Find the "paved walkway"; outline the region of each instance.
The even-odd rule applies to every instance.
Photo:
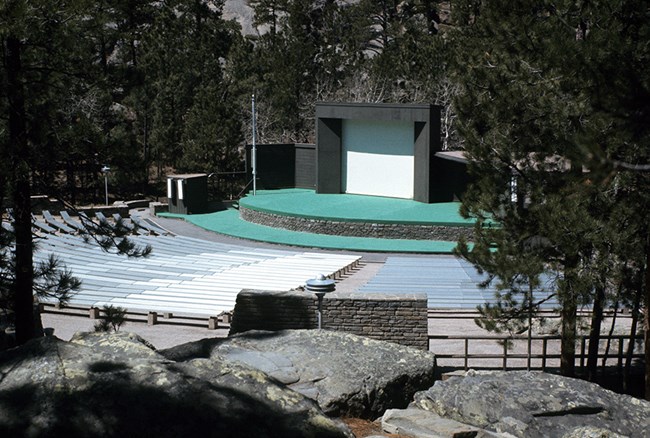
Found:
[[[456,202],[427,204],[411,200],[369,196],[340,194],[332,195],[315,193],[314,190],[300,189],[286,189],[282,190],[258,191],[254,197],[250,195],[240,200],[240,205],[250,209],[274,214],[322,220],[420,225],[434,225],[464,227],[471,227],[474,222],[460,216],[459,211],[460,203]],[[224,235],[261,242],[304,247],[369,252],[396,253],[452,254],[457,242],[445,241],[398,239],[387,239],[329,235],[292,231],[255,224],[242,220],[238,210],[230,209],[212,213],[185,215],[162,213],[158,216],[173,218],[181,218],[204,229],[214,231]]]
[[[238,235],[226,233],[222,233],[218,227],[204,227],[200,225],[205,221],[196,219],[207,215],[174,215],[154,216],[150,215],[148,209],[142,209],[137,213],[151,219],[159,225],[174,234],[200,239],[212,242],[239,245],[243,247],[275,249],[290,249],[297,250],[290,240],[288,243],[278,243],[270,241],[260,240],[253,238],[249,238],[245,235]],[[324,248],[312,247],[313,251],[340,254],[346,254],[361,255],[364,261],[379,262],[383,262],[386,258],[386,253],[381,253],[358,250],[353,250],[337,248]],[[222,218],[216,215],[213,219],[204,219],[209,222],[218,222]],[[227,210],[229,216],[234,215],[238,216],[237,210]],[[256,227],[263,227],[259,225],[250,224]],[[240,221],[244,224],[248,224],[246,221]]]
[[[402,253],[427,253],[432,254],[451,253],[456,246],[456,242],[422,240],[394,239],[386,239],[328,235],[292,231],[255,224],[241,219],[237,210],[231,209],[214,213],[187,215],[176,215],[168,213],[162,214],[166,217],[183,219],[202,228],[233,237],[262,242],[301,247],[367,252]]]
[[[185,343],[199,340],[204,338],[221,337],[226,337],[228,333],[228,329],[210,330],[207,329],[207,322],[205,327],[200,327],[173,325],[159,325],[149,326],[144,322],[128,322],[119,330],[127,332],[132,332],[138,334],[152,344],[158,349],[162,349]],[[52,314],[45,313],[41,315],[43,327],[54,329],[54,336],[67,341],[77,332],[90,331],[94,331],[94,324],[98,321],[92,320],[87,317]]]

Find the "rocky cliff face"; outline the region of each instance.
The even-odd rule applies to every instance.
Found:
[[[223,18],[227,20],[234,20],[238,22],[242,29],[242,34],[247,35],[256,35],[258,32],[254,24],[254,12],[247,0],[226,0],[223,7]],[[263,34],[263,29],[258,30]]]

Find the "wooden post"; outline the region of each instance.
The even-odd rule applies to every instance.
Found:
[[[624,337],[622,336],[618,336],[618,362],[617,366],[619,370],[622,368],[623,364]]]
[[[464,369],[467,370],[468,370],[468,363],[469,345],[469,339],[467,338],[466,337],[465,342],[464,365]]]
[[[91,307],[89,310],[89,318],[92,319],[99,319],[100,315],[100,309],[95,307]]]
[[[209,330],[213,330],[218,329],[218,318],[213,316],[210,316],[208,320],[208,328]]]
[[[148,315],[147,321],[147,325],[151,326],[157,324],[157,313],[155,312],[149,312]]]

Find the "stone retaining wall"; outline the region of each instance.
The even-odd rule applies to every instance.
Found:
[[[36,215],[43,215],[43,210],[47,210],[54,215],[58,215],[61,210],[67,210],[70,215],[75,217],[80,212],[85,213],[91,217],[93,217],[96,211],[101,211],[104,215],[109,216],[115,213],[119,214],[124,218],[130,217],[129,206],[124,203],[117,203],[105,206],[100,205],[84,206],[77,206],[75,210],[68,210],[62,202],[56,199],[51,199],[45,196],[32,196],[32,213]]]
[[[322,328],[329,330],[347,332],[379,340],[389,341],[426,350],[428,349],[427,299],[426,294],[409,294],[399,295],[360,293],[334,293],[326,294],[323,301]],[[249,330],[264,330],[275,331],[289,329],[317,329],[317,299],[312,293],[303,291],[292,291],[278,292],[254,290],[243,290],[238,294],[230,330],[230,335]]]
[[[240,206],[240,217],[246,221],[262,225],[294,231],[331,235],[393,239],[429,240],[448,241],[458,241],[462,235],[470,240],[472,239],[472,227],[431,225],[403,224],[391,224],[360,222],[347,222],[315,219],[287,216],[253,210]]]
[[[150,213],[154,215],[158,213],[164,212],[168,212],[169,208],[168,203],[156,202],[150,202],[149,205]]]

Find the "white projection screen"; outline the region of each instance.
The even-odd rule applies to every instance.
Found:
[[[414,199],[414,127],[413,122],[389,121],[351,120],[342,120],[342,127],[341,188],[343,193]]]

